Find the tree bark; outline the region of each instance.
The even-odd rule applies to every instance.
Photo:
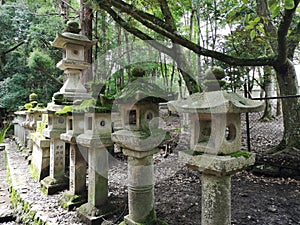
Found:
[[[279,150],[289,147],[294,147],[300,149],[300,100],[297,98],[288,98],[286,99],[282,99],[282,108],[284,127],[284,135],[282,140],[279,146]],[[298,89],[297,78],[295,68],[292,62],[288,59],[285,64],[275,68],[279,87],[281,96],[294,95],[298,94]]]
[[[266,66],[264,67],[263,82],[263,87],[266,99],[267,97],[272,97],[272,96],[274,89],[274,81],[272,73],[272,67]],[[261,119],[262,121],[266,121],[274,119],[275,115],[274,114],[274,108],[275,110],[274,104],[274,100],[268,99],[265,100],[265,106],[264,113]]]
[[[85,35],[86,36],[91,40],[92,40],[93,28],[92,30],[93,24],[93,12],[91,8],[88,5],[86,0],[81,0],[81,9],[80,16],[81,30],[81,34]],[[86,86],[88,82],[92,81],[93,80],[93,76],[92,71],[93,73],[92,67],[89,67],[89,69],[85,71],[84,72],[83,76],[81,79],[83,84]],[[92,48],[91,48],[85,51],[85,61],[91,64],[92,64]]]
[[[295,30],[290,33],[288,32],[291,28],[291,24],[300,0],[294,0],[294,9],[285,9],[281,16],[280,22],[278,28],[271,23],[272,19],[268,10],[267,0],[257,0],[257,15],[266,18],[269,22],[265,24],[265,29],[271,38],[270,44],[273,50],[273,54],[269,57],[249,58],[244,58],[236,57],[220,52],[204,48],[181,35],[177,32],[170,12],[166,0],[159,1],[164,18],[163,20],[148,13],[138,9],[133,5],[128,4],[121,0],[96,0],[101,8],[108,12],[113,18],[117,22],[125,29],[143,40],[152,40],[151,45],[161,51],[169,55],[175,59],[182,71],[189,71],[188,63],[180,58],[183,56],[182,47],[189,49],[199,55],[216,59],[233,66],[271,66],[276,70],[276,74],[280,89],[281,95],[292,95],[297,94],[296,76],[294,66],[288,57],[294,56],[292,53],[299,44],[299,24]],[[284,99],[282,102],[283,106],[284,124],[284,134],[283,143],[287,146],[293,146],[299,148],[299,132],[300,124],[296,121],[300,121],[299,109],[299,102],[294,99]],[[126,14],[141,23],[142,25],[158,34],[167,38],[174,43],[173,48],[169,48],[160,43],[156,42],[151,36],[134,27],[129,24],[121,17],[121,13]],[[191,92],[198,91],[195,89],[192,91],[194,81],[190,75],[191,73],[182,73],[186,84]],[[120,14],[117,13],[119,10]]]

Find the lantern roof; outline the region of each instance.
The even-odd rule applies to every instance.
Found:
[[[115,98],[117,103],[134,103],[143,101],[144,102],[150,102],[155,103],[164,102],[168,101],[166,99],[168,95],[165,91],[155,84],[147,82],[146,79],[142,78],[138,78],[138,79],[130,83],[123,89],[121,91]]]
[[[92,41],[87,38],[86,36],[79,34],[69,32],[65,32],[61,34],[57,33],[55,40],[50,44],[54,47],[61,48],[65,48],[65,45],[68,44],[75,44],[83,46],[90,47],[96,43],[96,41]]]
[[[170,110],[175,111],[189,113],[238,113],[255,112],[262,111],[264,107],[263,103],[259,101],[255,101],[244,97],[236,93],[230,93],[223,91],[214,91],[208,92],[196,93],[191,95],[186,99],[168,102],[168,106]]]

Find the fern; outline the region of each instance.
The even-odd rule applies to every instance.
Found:
[[[4,140],[5,136],[11,125],[10,123],[6,125],[5,125],[1,131],[0,132],[0,145]]]

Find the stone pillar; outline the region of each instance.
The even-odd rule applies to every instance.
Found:
[[[78,215],[86,224],[91,225],[98,224],[104,220],[100,215],[108,214],[112,211],[114,211],[113,206],[109,203],[108,198],[108,153],[107,149],[103,146],[99,147],[93,146],[88,149],[88,163],[89,161],[88,172],[89,175],[88,180],[88,202],[80,207],[78,210]]]
[[[65,144],[62,140],[55,138],[51,138],[50,141],[50,176],[47,177],[41,181],[41,191],[47,195],[50,195],[56,193],[65,189],[68,187],[68,180],[65,176]]]
[[[89,161],[89,174],[88,197],[88,202],[94,206],[97,207],[101,207],[107,201],[108,197],[108,153],[106,149],[107,148],[96,148],[94,147],[89,149],[88,155]]]
[[[65,170],[65,143],[59,139],[51,139],[50,142],[50,177],[55,178],[53,179],[59,180],[63,179]]]
[[[79,149],[76,143],[72,142],[70,142],[70,157],[69,180],[69,188],[70,189],[65,192],[60,200],[60,205],[64,208],[68,210],[73,210],[74,208],[79,206],[86,202],[86,173],[87,163],[82,153]]]
[[[127,149],[123,149],[124,154],[128,156],[128,200],[129,214],[123,218],[126,225],[149,224],[156,224],[157,220],[154,207],[154,171],[153,154],[157,152],[156,150],[149,151],[145,152],[141,152],[137,153],[138,152]]]
[[[201,225],[230,225],[231,223],[231,176],[218,176],[203,172],[202,177],[202,210]]]
[[[47,176],[49,176],[50,155],[50,140],[48,139],[43,138],[36,133],[32,133],[34,134],[31,134],[31,138],[33,145],[33,151],[31,163],[30,168],[30,172],[32,176],[35,180],[39,182]]]
[[[70,181],[69,183],[70,187],[70,193],[74,195],[80,195],[85,192],[86,188],[86,171],[87,163],[82,154],[78,148],[77,144],[70,144],[70,173],[69,177]]]

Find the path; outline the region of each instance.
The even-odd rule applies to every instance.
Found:
[[[13,214],[11,209],[10,208],[10,203],[9,194],[8,190],[9,186],[6,181],[6,171],[5,156],[4,151],[1,151],[0,149],[0,223],[4,222],[8,222],[13,220]]]

